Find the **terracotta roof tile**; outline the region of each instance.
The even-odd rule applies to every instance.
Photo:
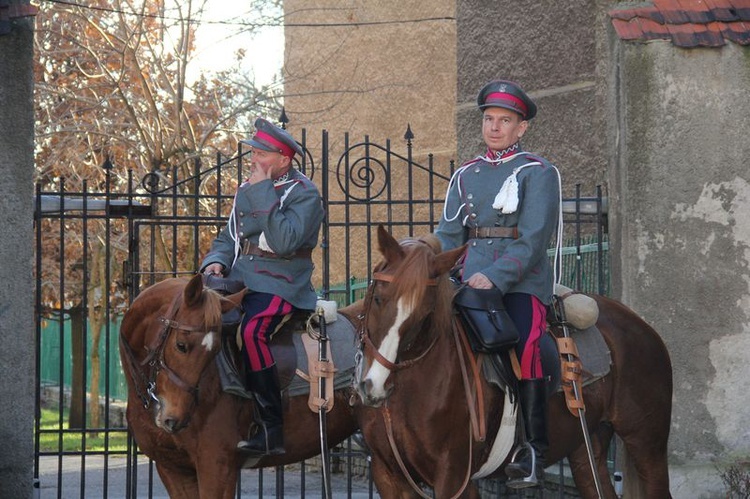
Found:
[[[637,21],[640,25],[643,35],[643,40],[668,39],[670,38],[669,25],[661,24],[652,20],[643,18],[638,18]]]
[[[664,16],[660,10],[655,7],[649,7],[647,8],[641,8],[636,10],[638,16],[650,19],[663,25],[665,22]]]
[[[733,0],[732,2],[735,11],[740,20],[746,21],[750,21],[750,3],[746,0]]]
[[[743,45],[750,45],[750,23],[736,22],[731,23],[722,23],[722,32],[724,37],[735,43]]]
[[[679,1],[680,0],[655,0],[654,2],[657,7],[662,13],[667,24],[683,24],[689,22],[690,20],[687,14],[687,11],[683,9]]]
[[[734,21],[738,19],[733,6],[730,0],[705,0],[705,2],[713,14],[716,21]]]
[[[613,19],[612,23],[616,31],[619,38],[623,40],[638,40],[642,38],[643,33],[638,22],[637,21],[631,22],[620,19]]]
[[[621,39],[631,41],[645,41],[659,39],[670,40],[677,46],[688,48],[701,46],[706,47],[719,47],[725,45],[727,40],[742,45],[750,45],[750,0],[654,0],[650,3],[642,4],[632,4],[627,7],[614,9],[609,12],[613,26]]]
[[[678,0],[681,6],[683,11],[688,18],[688,22],[692,23],[703,24],[715,21],[714,13],[713,14],[704,0]]]

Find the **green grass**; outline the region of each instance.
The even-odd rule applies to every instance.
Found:
[[[83,432],[76,430],[68,431],[67,410],[62,414],[62,445],[60,441],[61,428],[59,411],[42,408],[40,426],[40,452],[81,452],[83,448],[84,433],[85,433],[85,450],[89,452],[105,451],[127,451],[127,434],[125,430],[110,431],[106,449],[105,445],[105,432],[96,433],[89,431]]]

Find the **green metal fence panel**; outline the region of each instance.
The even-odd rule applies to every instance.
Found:
[[[40,378],[42,385],[51,385],[60,386],[65,389],[70,389],[72,382],[72,361],[73,363],[71,324],[70,320],[64,320],[61,328],[59,321],[47,319],[42,331],[40,349]],[[105,360],[109,354],[109,377],[110,385],[109,392],[110,398],[123,401],[127,399],[127,385],[120,362],[118,345],[120,318],[110,324],[109,343],[106,342],[106,335],[102,332],[99,348],[101,367],[99,390],[102,395],[106,393],[107,376],[104,370],[106,365]],[[90,358],[86,358],[86,382],[91,379],[91,371]],[[91,330],[86,333],[87,342],[86,352],[91,352],[92,347]],[[60,379],[61,373],[62,362],[62,380]]]
[[[364,298],[367,288],[369,282],[367,278],[359,278],[352,276],[347,283],[342,283],[332,286],[330,290],[328,299],[336,302],[339,307],[343,307],[360,299]]]
[[[608,258],[608,242],[606,237],[600,242],[593,236],[582,240],[580,245],[574,245],[569,242],[561,248],[561,267],[560,283],[572,289],[586,293],[608,295],[610,290],[610,282]],[[552,263],[554,263],[554,249],[549,249],[548,254]],[[599,290],[600,276],[599,272],[603,272],[602,281],[604,285],[604,290]],[[601,257],[602,265],[598,264]]]

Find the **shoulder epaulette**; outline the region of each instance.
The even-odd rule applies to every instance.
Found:
[[[479,157],[477,157],[463,163],[459,168],[463,168],[470,165],[480,161],[483,159]]]
[[[540,156],[530,153],[525,153],[525,157],[529,160],[533,161],[537,161],[543,164],[547,163],[547,160],[546,160]]]

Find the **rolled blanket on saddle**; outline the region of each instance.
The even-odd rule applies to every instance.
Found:
[[[562,299],[565,308],[565,312],[567,320],[575,329],[584,330],[595,325],[598,319],[599,311],[598,305],[594,299],[586,295],[560,284],[556,284],[554,293]]]

